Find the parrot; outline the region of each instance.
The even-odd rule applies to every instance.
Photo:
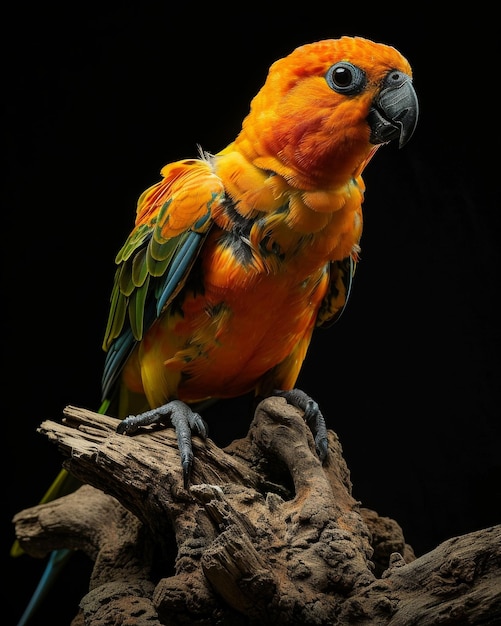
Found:
[[[262,87],[254,96],[237,136],[221,150],[212,153],[199,147],[197,156],[169,163],[162,168],[159,180],[140,195],[132,228],[118,254],[103,345],[106,354],[102,377],[103,413],[115,396],[118,407],[118,432],[129,436],[150,423],[174,427],[177,437],[184,488],[188,488],[193,464],[192,436],[207,437],[208,427],[197,408],[205,402],[251,394],[257,399],[277,394],[304,411],[304,417],[313,434],[317,456],[323,461],[328,453],[327,432],[324,416],[315,400],[295,386],[315,329],[329,326],[338,319],[346,307],[361,250],[365,185],[361,174],[380,147],[394,141],[402,149],[414,134],[420,112],[410,64],[395,47],[358,36],[343,36],[300,45],[289,54],[271,64]]]

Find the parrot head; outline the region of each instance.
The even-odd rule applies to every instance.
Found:
[[[289,55],[275,62],[271,67],[264,85],[252,101],[249,113],[235,142],[241,152],[258,167],[283,176],[291,186],[302,189],[332,188],[350,176],[358,175],[379,146],[394,140],[402,147],[409,141],[416,127],[418,115],[418,100],[412,82],[412,70],[407,60],[393,47],[362,38],[345,36],[339,39],[323,40],[298,47]]]

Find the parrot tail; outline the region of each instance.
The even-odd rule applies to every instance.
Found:
[[[16,626],[26,626],[40,605],[53,584],[57,579],[60,573],[73,553],[71,549],[60,549],[52,552],[43,574],[30,600]]]
[[[26,626],[35,613],[55,581],[72,555],[74,551],[69,549],[61,549],[52,551],[45,569],[35,590],[19,621],[16,626]],[[46,503],[75,491],[81,483],[66,470],[62,469],[57,476],[41,500],[40,504]],[[25,553],[16,539],[11,548],[10,553],[11,557],[17,557]],[[105,400],[101,405],[98,412],[103,415],[106,414],[110,404],[109,400]]]

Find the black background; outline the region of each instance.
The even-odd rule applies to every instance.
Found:
[[[2,297],[4,362],[3,459],[7,506],[2,508],[5,595],[14,624],[30,596],[46,562],[25,556],[12,560],[7,554],[14,538],[11,520],[15,512],[36,504],[58,471],[62,458],[56,447],[35,431],[44,419],[59,420],[67,403],[96,409],[100,401],[100,380],[104,357],[101,348],[116,253],[132,226],[137,196],[157,179],[165,162],[197,155],[197,144],[214,153],[235,138],[250,101],[263,82],[270,63],[303,43],[355,33],[396,47],[410,60],[422,111],[415,136],[402,151],[391,145],[381,149],[367,169],[362,254],[349,307],[338,324],[315,335],[298,384],[320,402],[329,427],[338,432],[351,473],[354,494],[363,504],[397,520],[418,556],[448,538],[501,522],[501,463],[499,289],[500,282],[499,151],[499,38],[494,32],[494,18],[478,4],[453,18],[406,9],[405,15],[376,5],[370,12],[352,3],[344,9],[311,2],[293,10],[291,3],[223,9],[186,3],[186,9],[144,2],[96,9],[88,5],[18,5],[4,21],[3,90],[6,172],[3,199]],[[33,624],[68,624],[85,589],[91,563],[81,554],[75,557]],[[212,438],[222,445],[246,432],[248,423],[210,423]]]

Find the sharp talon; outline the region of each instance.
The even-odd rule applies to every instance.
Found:
[[[129,416],[121,421],[117,427],[116,432],[119,434],[125,434],[129,435],[134,433],[138,430],[141,425],[140,419],[141,415],[136,416]]]
[[[192,465],[192,461],[185,461],[182,463],[183,473],[183,481],[184,489],[187,490],[189,489],[189,485],[191,474]]]

